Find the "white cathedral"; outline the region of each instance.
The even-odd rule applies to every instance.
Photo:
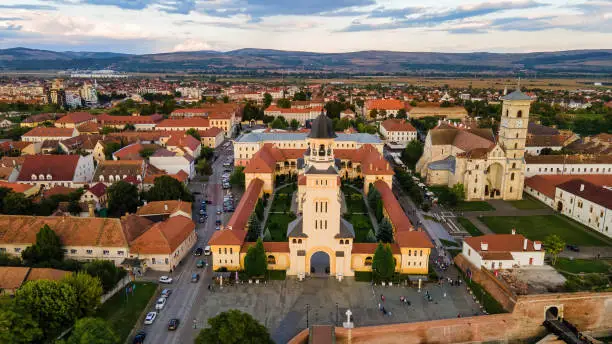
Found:
[[[464,184],[465,200],[503,199],[508,200],[517,200],[522,198],[525,166],[524,156],[528,125],[531,97],[517,90],[501,98],[503,102],[499,133],[496,137],[491,129],[467,127],[461,124],[441,123],[435,128],[429,131],[425,143],[423,155],[416,165],[416,171],[426,178],[428,184],[453,186],[458,183]]]

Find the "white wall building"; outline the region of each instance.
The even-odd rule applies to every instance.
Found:
[[[612,196],[612,191],[608,188],[596,185],[581,179],[575,179],[556,186],[555,197],[555,209],[565,215],[591,228],[608,237],[612,237]]]
[[[463,241],[462,254],[473,264],[478,267],[484,267],[491,270],[502,269],[511,269],[515,267],[528,266],[540,266],[544,265],[544,260],[545,252],[540,241],[530,241],[522,235],[513,233],[514,234],[502,234],[486,235],[467,238]]]
[[[526,154],[525,159],[526,164],[525,173],[526,178],[536,175],[565,175],[569,174],[574,175],[597,174],[612,174],[612,156],[608,155],[582,156],[584,155],[543,155],[535,156]]]

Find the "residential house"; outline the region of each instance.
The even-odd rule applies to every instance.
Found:
[[[557,211],[586,226],[608,237],[612,237],[612,191],[609,187],[612,181],[612,176],[604,183],[609,186],[606,187],[589,182],[583,179],[574,179],[556,186],[555,199],[555,207]]]
[[[81,202],[89,204],[93,204],[96,210],[100,210],[101,208],[105,208],[107,203],[107,195],[106,191],[107,187],[104,183],[99,182],[85,190],[80,200]]]
[[[82,153],[93,154],[96,146],[98,142],[103,136],[96,134],[88,135],[82,134],[65,140],[59,141],[59,148],[67,154],[77,154]]]
[[[116,182],[123,180],[137,184],[141,183],[144,177],[146,169],[145,160],[107,160],[105,161],[100,161],[95,171],[93,178],[93,182],[98,182],[103,183],[107,186],[109,186]]]
[[[58,141],[65,140],[78,135],[78,131],[74,128],[43,127],[36,127],[24,134],[21,138],[22,141],[31,142],[41,142],[49,140]]]
[[[14,295],[15,292],[20,286],[29,281],[44,280],[48,280],[59,281],[72,273],[67,271],[49,268],[14,267],[2,266],[4,267],[0,267],[0,295],[4,296],[9,295]]]
[[[371,118],[372,110],[376,110],[378,114],[375,119],[386,118],[391,116],[393,117],[397,116],[399,110],[408,110],[409,106],[406,102],[396,99],[369,99],[364,104],[364,117]],[[385,116],[381,115],[381,111],[387,114]]]
[[[0,188],[7,188],[16,193],[23,193],[27,197],[34,197],[40,193],[40,186],[25,184],[16,183],[12,182],[0,181]]]
[[[91,181],[94,173],[94,165],[92,155],[85,156],[77,155],[39,155],[37,156],[26,156],[17,179],[18,183],[37,185],[47,189],[55,186],[74,187],[82,185]]]
[[[171,217],[178,216],[183,216],[189,219],[192,219],[192,203],[179,200],[167,200],[165,201],[157,201],[149,202],[138,208],[136,215],[146,218],[154,222],[164,221]]]
[[[96,123],[96,117],[87,112],[72,112],[55,121],[54,126],[61,128],[76,128],[81,125],[88,123]]]
[[[150,144],[132,143],[118,150],[112,154],[114,160],[141,160],[144,158],[141,154],[144,150],[149,150],[153,152],[160,148],[160,146],[155,144]]]
[[[387,119],[381,123],[380,132],[387,142],[387,146],[393,149],[401,149],[405,148],[408,143],[413,140],[417,140],[417,131],[407,120],[395,119]]]
[[[179,153],[186,153],[190,155],[195,158],[199,157],[201,153],[201,142],[192,136],[187,134],[175,134],[170,137],[166,142],[166,148],[171,151]]]
[[[52,113],[42,113],[44,114],[40,114],[32,115],[23,120],[20,124],[21,127],[29,127],[33,128],[38,126],[46,122],[52,122],[56,120],[59,116],[58,114]]]
[[[484,267],[491,270],[502,269],[511,269],[516,267],[531,266],[544,266],[544,260],[545,252],[540,241],[532,241],[520,234],[516,234],[514,230],[512,234],[497,234],[487,235],[465,238],[463,242],[462,253],[467,260],[478,268]]]
[[[216,148],[224,142],[224,133],[222,129],[215,127],[203,131],[199,131],[200,136],[202,145],[206,147],[212,148]]]
[[[113,116],[105,114],[97,116],[98,123],[106,127],[110,127],[118,129],[124,129],[126,125],[133,125],[136,131],[147,131],[154,130],[157,124],[163,120],[163,116],[159,114],[155,114],[148,116]]]
[[[157,168],[165,171],[170,174],[175,174],[182,170],[188,173],[190,180],[195,174],[195,169],[194,158],[189,154],[185,152],[177,152],[162,148],[156,151],[149,159],[149,163]]]

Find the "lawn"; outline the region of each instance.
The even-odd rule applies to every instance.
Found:
[[[296,190],[295,182],[291,184],[286,186],[282,188],[277,190],[270,210],[272,212],[278,212],[282,213],[285,212],[289,212],[291,208],[291,202],[293,194]]]
[[[463,217],[457,217],[457,222],[472,236],[480,236],[484,234],[468,219]]]
[[[611,266],[604,260],[598,260],[576,259],[571,260],[567,258],[558,258],[557,263],[554,267],[557,269],[572,273],[607,273],[610,269]]]
[[[270,231],[271,237],[270,241],[277,242],[282,242],[287,241],[287,230],[288,224],[296,218],[296,215],[290,212],[286,213],[270,213],[267,220],[266,228]]]
[[[461,201],[457,203],[457,205],[453,208],[457,211],[491,211],[496,209],[490,204],[484,201]]]
[[[504,216],[498,217],[486,216],[479,219],[494,232],[500,234],[509,234],[514,227],[518,233],[525,235],[528,239],[543,241],[548,235],[555,234],[562,238],[568,244],[590,246],[608,246],[609,244],[598,237],[595,233],[591,233],[589,229],[579,224],[571,222],[558,215],[539,215],[537,216],[530,216],[512,217]]]
[[[514,208],[523,210],[538,209],[543,209],[547,207],[542,203],[532,198],[528,197],[529,198],[521,199],[523,200],[509,201],[509,202]]]
[[[142,324],[136,324],[136,322],[156,290],[158,284],[142,282],[135,282],[136,287],[133,295],[129,293],[127,299],[125,291],[120,291],[101,306],[95,316],[105,319],[110,325],[120,338],[119,344],[125,342],[127,337],[131,331],[136,325],[140,326]]]
[[[363,197],[360,193],[351,187],[343,186],[342,191],[345,197],[347,209],[347,213],[345,214],[344,218],[353,225],[356,237],[355,238],[355,242],[360,243],[367,242],[367,236],[370,230],[373,230],[373,226],[367,212]]]
[[[362,194],[350,187],[342,186],[342,191],[344,194],[348,213],[367,213],[367,212]]]

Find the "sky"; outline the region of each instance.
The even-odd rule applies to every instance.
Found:
[[[522,52],[588,49],[612,49],[612,0],[447,0],[425,1],[402,0],[153,0],[0,0],[0,48],[23,47],[61,51],[107,51],[139,54],[184,51],[211,50],[226,51],[244,48],[253,48],[326,52],[343,52],[367,50],[460,52],[486,51],[491,52]]]

